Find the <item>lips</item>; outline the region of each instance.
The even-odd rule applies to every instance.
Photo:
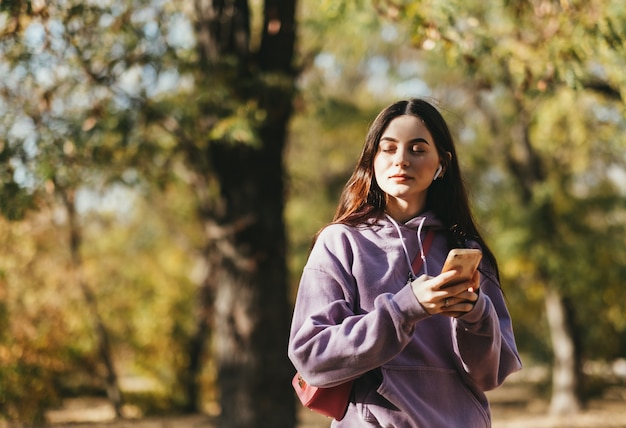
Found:
[[[411,177],[405,174],[395,174],[391,176],[388,178],[392,180],[402,181],[411,179]]]

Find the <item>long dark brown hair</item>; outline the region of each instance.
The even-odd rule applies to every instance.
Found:
[[[432,183],[428,191],[425,209],[433,212],[444,225],[446,230],[449,248],[464,247],[467,240],[475,240],[482,248],[484,257],[491,263],[497,278],[499,277],[497,262],[494,255],[483,239],[476,226],[472,215],[464,182],[460,170],[453,139],[447,124],[440,112],[430,103],[422,99],[410,99],[396,102],[380,112],[369,128],[363,149],[354,171],[343,190],[332,222],[356,226],[362,224],[373,218],[377,219],[383,217],[386,206],[386,195],[379,187],[374,175],[374,159],[378,151],[380,140],[389,123],[394,119],[403,115],[411,115],[421,119],[433,137],[445,174]]]

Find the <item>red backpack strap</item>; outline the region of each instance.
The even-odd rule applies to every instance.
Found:
[[[428,253],[434,239],[435,235],[435,231],[431,229],[427,233],[425,238],[423,244],[424,257],[426,257]],[[412,268],[416,275],[421,269],[423,264],[423,260],[419,253],[415,258],[412,264]]]

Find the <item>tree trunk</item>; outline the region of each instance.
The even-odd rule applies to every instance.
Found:
[[[107,395],[113,406],[117,417],[119,418],[123,417],[122,410],[123,403],[121,391],[119,387],[117,374],[114,366],[108,332],[98,310],[96,298],[88,285],[85,281],[82,273],[83,265],[80,250],[82,242],[82,237],[76,211],[74,194],[74,190],[60,189],[59,191],[67,212],[68,218],[71,265],[71,269],[78,284],[81,290],[89,311],[91,315],[94,326],[98,351],[98,356],[104,367],[105,374],[103,378]]]
[[[289,320],[289,311],[286,267],[285,230],[283,219],[283,169],[275,166],[280,163],[282,145],[265,145],[261,150],[246,146],[230,147],[220,145],[214,147],[213,156],[217,161],[220,182],[224,183],[222,190],[228,209],[223,220],[226,225],[230,218],[231,226],[226,227],[234,232],[226,236],[222,246],[224,261],[219,279],[215,302],[215,350],[222,410],[219,425],[237,428],[263,426],[294,427],[294,402],[290,384],[291,366],[286,354]]]
[[[201,213],[206,227],[208,272],[203,317],[212,312],[207,306],[212,304],[213,352],[217,369],[221,411],[217,425],[232,428],[258,427],[291,428],[295,427],[295,402],[290,382],[293,370],[286,353],[290,321],[290,310],[286,263],[286,236],[284,220],[284,173],[283,156],[295,85],[295,74],[292,67],[295,39],[295,0],[265,0],[263,34],[259,52],[255,55],[249,54],[249,10],[246,0],[195,0],[197,20],[198,54],[205,73],[204,81],[210,82],[217,69],[221,77],[226,73],[239,73],[239,77],[220,81],[232,83],[231,92],[241,99],[242,104],[253,102],[264,114],[265,120],[257,130],[262,144],[255,145],[233,142],[210,142],[207,155],[219,186],[219,200]],[[237,66],[225,71],[221,67],[229,65],[225,57],[238,59]],[[201,339],[196,338],[195,352],[202,348]],[[208,324],[199,317],[198,331]]]
[[[206,352],[206,346],[211,329],[211,325],[214,314],[213,308],[214,300],[214,290],[216,289],[214,268],[221,264],[214,258],[219,256],[218,252],[205,249],[205,259],[201,261],[204,270],[203,277],[197,291],[196,310],[195,318],[196,322],[195,330],[187,345],[188,364],[183,370],[181,382],[186,394],[186,399],[184,410],[190,413],[197,413],[202,411],[201,394],[201,373]]]
[[[282,156],[286,122],[268,125],[262,132],[264,143],[261,149],[245,146],[214,146],[213,151],[227,211],[223,218],[224,224],[237,225],[228,227],[232,231],[223,244],[224,263],[218,285],[215,304],[215,346],[222,411],[219,425],[236,428],[264,426],[291,428],[295,423],[295,410],[290,381],[293,370],[286,354],[288,333],[290,323],[286,266],[286,241],[283,217],[284,195]],[[282,100],[277,93],[274,101]],[[282,99],[290,99],[283,94]]]
[[[545,293],[545,301],[547,317],[550,331],[554,357],[554,363],[552,377],[552,393],[550,405],[550,414],[564,415],[578,412],[582,406],[577,393],[579,389],[580,366],[578,357],[579,353],[574,338],[572,314],[567,310],[564,300],[558,291],[548,286]]]

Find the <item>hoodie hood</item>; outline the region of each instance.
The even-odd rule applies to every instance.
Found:
[[[440,230],[444,228],[443,224],[435,215],[432,211],[426,211],[402,223],[401,221],[396,223],[402,228],[417,230],[422,222],[423,231],[429,228],[432,228],[436,230]],[[388,215],[386,215],[379,219],[372,219],[369,224],[370,225],[374,224],[385,227],[394,227],[392,221]]]

